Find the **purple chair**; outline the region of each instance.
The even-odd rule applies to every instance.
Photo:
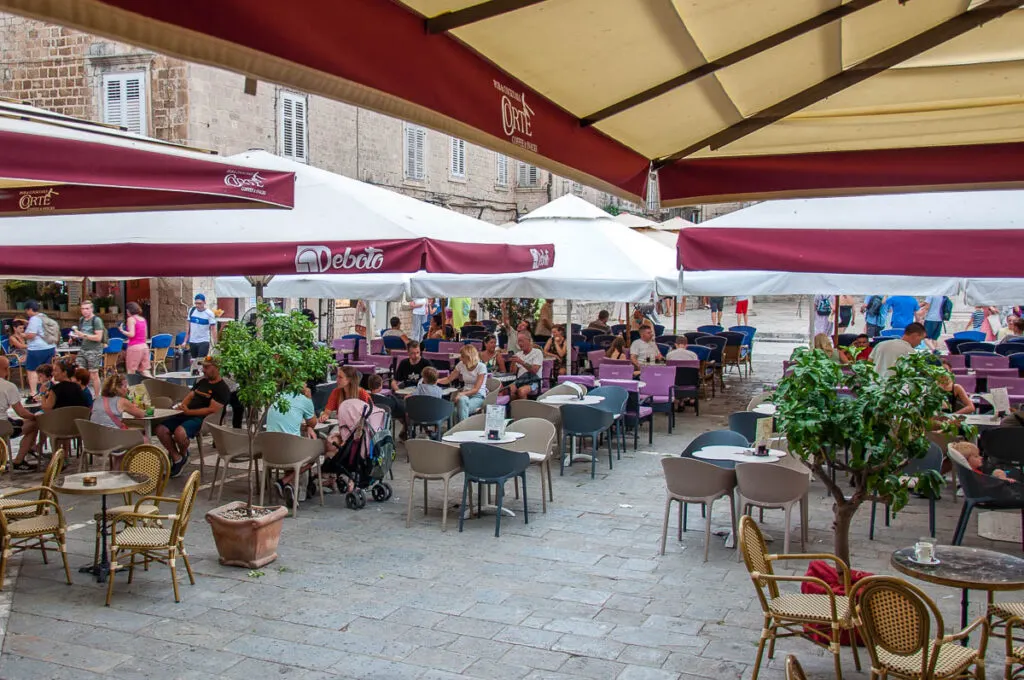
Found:
[[[599,349],[590,351],[587,354],[587,360],[592,372],[596,374],[599,366],[605,358],[605,351]]]
[[[408,350],[395,350],[388,355],[394,360],[394,364],[396,368],[400,362],[408,358]]]
[[[640,377],[640,381],[646,384],[639,390],[640,398],[647,398],[653,412],[663,412],[668,414],[668,433],[672,434],[674,423],[674,389],[676,373],[676,367],[651,365],[642,367]]]
[[[965,367],[954,367],[951,369],[954,376],[959,375],[968,375],[970,370]]]
[[[372,354],[364,357],[364,362],[372,365],[379,369],[386,369],[389,373],[392,371],[393,363],[396,359],[392,356],[384,355],[376,355]]]
[[[968,394],[972,394],[976,392],[977,378],[973,375],[955,375],[954,378],[955,383],[961,385]]]
[[[362,337],[355,340],[355,352],[353,356],[355,360],[361,360],[365,358],[368,353],[367,350],[367,345],[366,338]]]
[[[351,338],[342,338],[334,340],[332,344],[336,352],[336,360],[343,364],[347,364],[356,348],[356,340]]]
[[[1008,357],[997,354],[988,355],[979,353],[972,353],[969,355],[971,368],[976,370],[981,369],[1005,369],[1009,367],[1009,362]]]
[[[648,424],[649,444],[653,444],[653,409],[639,393],[639,382],[635,380],[602,379],[602,387],[611,386],[621,387],[627,391],[627,399],[624,417],[627,426],[632,426],[634,431],[634,451],[638,448],[639,433],[640,425],[646,420]]]
[[[631,363],[612,363],[606,360],[602,362],[598,369],[598,378],[602,380],[602,385],[606,379],[616,380],[621,380],[633,382],[633,368]]]
[[[979,379],[985,378],[990,379],[994,377],[1017,378],[1019,377],[1019,373],[1018,369],[1012,368],[991,368],[989,369],[977,369],[975,372],[976,377]]]
[[[1018,377],[999,375],[990,375],[987,379],[987,386],[989,391],[998,388],[1007,388],[1008,393],[1015,395],[1024,395],[1024,378]]]
[[[452,360],[449,352],[423,352],[422,354],[424,358],[438,366],[445,366],[452,367]]]
[[[371,339],[370,345],[370,353],[374,355],[379,355],[384,353],[384,343],[382,338],[379,337]]]
[[[570,382],[588,387],[588,390],[594,387],[595,377],[588,375],[560,375],[557,379],[558,384]]]
[[[953,369],[962,368],[966,368],[966,359],[964,355],[958,354],[950,354],[942,357],[942,359],[948,362]]]
[[[461,342],[441,341],[438,346],[438,353],[457,354],[462,349],[463,345]]]
[[[540,391],[543,392],[551,388],[551,379],[554,368],[554,359],[544,359],[542,363],[541,374],[541,386]]]

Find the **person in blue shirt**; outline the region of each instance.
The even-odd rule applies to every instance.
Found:
[[[923,309],[924,313],[924,323],[926,334],[925,343],[929,350],[934,351],[937,347],[937,342],[941,334],[943,322],[943,310],[944,296],[928,296],[925,301]]]
[[[312,439],[316,438],[315,426],[317,422],[313,403],[311,397],[311,388],[308,384],[301,394],[293,394],[285,395],[290,407],[285,414],[275,405],[267,412],[266,428],[268,432],[280,432],[297,436],[305,436]],[[276,481],[275,485],[279,494],[285,500],[287,507],[293,508],[296,501],[295,476],[294,472],[290,471]],[[303,472],[307,470],[312,464],[308,464],[303,467]]]
[[[866,327],[866,335],[870,338],[877,337],[885,325],[884,296],[878,295],[870,295],[865,298],[861,311],[864,316]]]
[[[882,312],[883,318],[891,311],[890,328],[897,329],[903,329],[915,321],[915,316],[921,307],[914,296],[890,296],[884,304]]]

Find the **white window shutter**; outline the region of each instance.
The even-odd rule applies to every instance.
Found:
[[[147,110],[145,82],[145,72],[134,72],[132,73],[117,73],[105,74],[103,80],[104,98],[103,118],[105,123],[122,127],[135,134],[144,134],[148,133],[146,117]]]
[[[535,187],[539,185],[539,168],[534,165],[528,165],[528,186]]]
[[[499,186],[504,187],[508,186],[509,179],[508,176],[508,157],[502,154],[496,154],[496,184]]]
[[[295,134],[295,158],[304,162],[307,160],[308,153],[307,138],[307,106],[305,98],[295,98],[294,102],[295,116],[294,124]]]
[[[280,152],[282,156],[306,163],[308,154],[307,137],[307,102],[304,96],[282,91],[281,96],[280,123]]]
[[[517,184],[522,187],[535,187],[539,185],[539,170],[536,166],[521,162],[518,164],[517,177]]]
[[[425,179],[425,151],[426,129],[406,123],[404,129],[404,178],[412,180],[421,181]]]
[[[454,178],[466,178],[466,144],[464,140],[454,137],[450,137],[450,173]]]

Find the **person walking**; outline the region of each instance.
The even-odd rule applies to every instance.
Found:
[[[749,296],[736,296],[736,307],[737,325],[746,326],[748,325]]]
[[[814,317],[814,335],[816,336],[820,334],[831,335],[833,323],[832,318],[832,296],[823,294],[819,294],[814,297],[813,305]]]
[[[410,303],[412,316],[412,326],[410,336],[411,340],[418,342],[422,341],[424,337],[429,309],[427,298],[416,298]]]
[[[878,337],[885,325],[885,315],[883,307],[885,300],[885,296],[879,295],[870,295],[865,298],[864,303],[861,307],[861,312],[864,316],[865,322],[865,333],[870,338]]]
[[[849,295],[842,295],[839,299],[839,318],[838,329],[839,333],[845,333],[855,320],[855,313],[853,297]]]
[[[941,334],[943,322],[943,309],[945,296],[928,296],[925,301],[922,309],[924,325],[926,336],[924,341],[929,350],[934,351],[937,349],[937,342]]]
[[[27,358],[25,366],[28,375],[29,391],[32,395],[36,394],[39,378],[37,372],[39,366],[49,364],[55,355],[56,346],[54,342],[49,342],[44,333],[44,316],[39,310],[39,303],[34,300],[28,300],[25,304],[25,309],[28,321],[24,336],[27,341]]]
[[[127,374],[130,375],[137,372],[146,378],[154,377],[150,371],[150,349],[147,344],[148,332],[148,323],[142,315],[141,307],[135,302],[128,302],[126,306],[128,317],[121,330],[128,338],[125,361]]]
[[[75,359],[76,365],[89,371],[93,394],[99,394],[101,390],[99,371],[103,365],[103,354],[105,329],[102,321],[94,312],[94,303],[90,300],[84,300],[80,306],[81,315],[79,319],[77,328],[73,328],[72,336],[81,340],[81,347]]]
[[[216,344],[216,315],[206,307],[206,296],[199,292],[194,299],[194,306],[189,309],[184,344],[188,346],[190,355],[193,360],[201,360],[210,354],[211,345]]]

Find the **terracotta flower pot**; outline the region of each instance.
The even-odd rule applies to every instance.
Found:
[[[225,516],[226,512],[246,507],[243,501],[237,501],[208,511],[205,516],[211,527],[221,564],[229,566],[237,566],[252,569],[261,567],[275,560],[278,556],[276,551],[280,537],[284,518],[289,514],[285,507],[268,508],[272,511],[259,517],[237,519]]]

